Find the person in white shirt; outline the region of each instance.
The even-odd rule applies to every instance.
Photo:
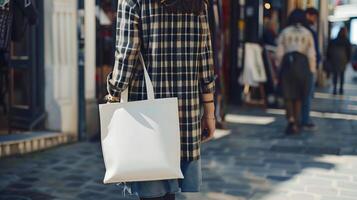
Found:
[[[277,62],[281,69],[280,77],[282,93],[285,100],[288,125],[286,129],[286,134],[293,134],[299,132],[301,107],[302,105],[302,100],[308,95],[309,89],[309,83],[312,77],[312,74],[316,72],[316,51],[314,47],[314,42],[312,34],[308,29],[303,26],[306,21],[304,10],[296,9],[291,14],[289,18],[289,24],[281,33],[278,38],[277,57]]]

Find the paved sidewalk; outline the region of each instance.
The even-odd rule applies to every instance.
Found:
[[[345,98],[332,98],[324,91],[319,91],[327,98],[318,98],[314,100],[315,122],[319,128],[317,132],[304,132],[298,136],[284,136],[285,120],[280,110],[267,110],[240,108],[231,107],[229,117],[231,134],[204,145],[202,149],[203,153],[203,182],[202,192],[197,194],[180,194],[178,199],[201,200],[357,200],[357,110],[349,109],[357,105],[357,101],[350,101],[357,96],[357,88],[351,87],[347,90]],[[104,169],[100,147],[99,143],[85,143],[78,143],[24,156],[4,159],[0,160],[0,199],[13,200],[26,200],[30,199],[39,200],[61,199],[68,200],[80,199],[89,200],[113,200],[136,199],[121,196],[120,187],[111,185],[107,186],[102,184]],[[334,105],[340,106],[338,110]]]

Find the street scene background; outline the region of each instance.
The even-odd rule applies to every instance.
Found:
[[[242,0],[210,0],[209,14],[217,89],[215,97],[217,128],[214,139],[202,145],[202,159],[203,183],[200,193],[179,193],[176,199],[199,200],[357,200],[357,1],[351,0]],[[6,44],[4,37],[0,37],[0,200],[137,200],[135,194],[123,193],[125,185],[103,184],[105,170],[100,140],[98,104],[105,103],[104,97],[107,93],[106,78],[113,68],[115,45],[116,0],[46,0],[32,1],[32,5],[10,11],[6,6],[9,1],[0,1],[0,36],[11,34]],[[311,122],[297,133],[289,127],[284,102],[279,86],[280,70],[276,63],[277,39],[288,23],[288,17],[293,10],[298,8],[305,11],[312,7],[316,12],[314,22],[308,26],[316,35],[315,40],[318,51],[316,79],[311,106]],[[351,57],[343,72],[344,81],[343,88],[336,87],[333,68],[329,64],[328,49],[344,27],[351,49]],[[10,23],[13,29],[6,33],[9,16],[14,16],[14,22],[20,17],[25,23]],[[19,0],[20,4],[28,2]]]

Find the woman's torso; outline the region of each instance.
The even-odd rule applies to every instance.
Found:
[[[156,98],[160,98],[177,97],[179,105],[180,128],[181,134],[181,154],[184,159],[192,160],[199,157],[200,134],[199,104],[199,75],[202,59],[202,47],[205,33],[209,30],[206,23],[205,15],[185,14],[168,14],[160,4],[160,1],[150,0],[141,0],[141,28],[142,54],[144,55],[145,63],[153,85]],[[131,101],[146,99],[146,92],[142,69],[139,66],[130,82],[129,97]]]
[[[296,25],[298,26],[290,26],[284,29],[281,36],[282,37],[285,53],[284,51],[285,54],[293,52],[298,52],[307,56],[308,56],[309,48],[313,47],[310,43],[312,35],[310,31],[306,28],[301,25]]]

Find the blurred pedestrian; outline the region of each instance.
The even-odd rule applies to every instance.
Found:
[[[313,75],[312,78],[309,83],[308,95],[306,97],[302,102],[301,121],[301,125],[303,129],[308,130],[316,130],[316,126],[312,121],[310,115],[312,99],[314,98],[315,89],[315,85],[317,80],[317,71],[314,71],[312,75]],[[312,7],[305,9],[306,22],[307,22],[306,26],[307,28],[311,33],[313,37],[315,52],[316,50],[316,68],[318,67],[321,59],[317,29],[317,25],[319,14],[318,10]]]
[[[330,64],[333,75],[333,94],[336,95],[337,93],[337,87],[338,81],[340,81],[340,85],[339,94],[343,96],[344,90],[344,79],[346,67],[348,63],[349,63],[351,59],[351,55],[352,47],[350,42],[348,38],[348,35],[347,28],[343,27],[344,28],[341,28],[338,35],[336,39],[330,41],[328,47],[327,53],[327,57],[329,64]]]
[[[263,44],[266,45],[276,46],[276,40],[277,36],[276,29],[276,24],[271,17],[265,17],[264,20],[264,27],[263,31],[262,40]]]
[[[305,99],[309,92],[309,84],[312,78],[312,74],[316,72],[316,52],[314,47],[314,43],[312,35],[308,29],[304,25],[306,19],[304,11],[300,9],[295,9],[288,18],[289,23],[288,27],[285,28],[279,36],[278,40],[277,57],[277,61],[280,66],[280,78],[282,89],[282,93],[285,100],[288,125],[286,129],[286,134],[293,134],[299,132],[301,106],[302,104],[302,100]]]
[[[156,98],[178,97],[181,137],[181,168],[185,178],[181,180],[166,180],[130,183],[129,186],[133,194],[138,194],[141,199],[175,199],[175,193],[179,191],[186,192],[196,192],[200,190],[201,178],[200,144],[211,139],[215,130],[215,114],[214,99],[215,79],[211,41],[207,12],[207,3],[203,0],[169,0],[153,1],[131,0],[118,0],[115,66],[109,80],[108,85],[111,91],[111,96],[118,100],[120,93],[129,86],[129,101],[147,100],[142,66],[138,63],[139,53],[143,55],[148,72],[153,83]],[[202,119],[200,115],[200,98],[204,109]],[[201,130],[205,130],[207,134],[201,135]]]

